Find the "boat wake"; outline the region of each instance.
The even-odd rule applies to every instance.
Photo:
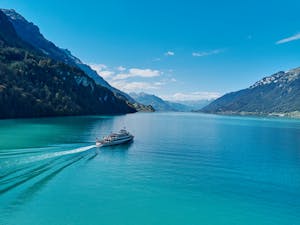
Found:
[[[52,152],[36,155],[29,156],[24,152],[23,156],[20,157],[21,153],[17,153],[17,158],[12,159],[10,155],[4,162],[0,162],[0,196],[5,193],[31,181],[35,181],[38,186],[42,183],[44,183],[40,181],[47,181],[55,175],[59,173],[59,172],[77,162],[84,160],[89,161],[98,155],[98,152],[88,151],[96,147],[95,145],[90,145],[69,150],[65,151],[60,151]]]
[[[61,156],[64,156],[79,153],[84,152],[96,147],[95,145],[89,145],[91,146],[87,146],[74,149],[66,151],[53,152],[35,156],[31,156],[27,157],[24,159],[15,160],[11,160],[5,161],[1,163],[0,169],[5,168],[12,166],[16,166],[39,161],[53,158]]]
[[[30,163],[42,160],[49,159],[61,156],[69,155],[83,152],[87,151],[97,146],[93,145],[92,145],[90,146],[82,147],[71,150],[59,152],[49,153],[38,156],[33,156],[28,158],[25,162],[21,162],[22,164],[26,163]]]

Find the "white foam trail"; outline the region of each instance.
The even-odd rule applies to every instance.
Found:
[[[68,155],[83,152],[89,150],[97,146],[94,145],[89,146],[83,147],[82,147],[75,149],[67,151],[59,152],[50,153],[39,156],[38,156],[29,157],[29,159],[25,161],[29,162],[33,162],[42,160],[47,159],[48,159],[60,156]]]
[[[92,145],[90,146],[82,147],[67,151],[57,152],[49,153],[38,156],[35,156],[29,157],[24,160],[20,160],[14,163],[10,162],[12,161],[3,162],[1,167],[0,168],[3,167],[13,165],[17,165],[30,163],[43,160],[57,157],[62,156],[74,154],[82,152],[87,151],[97,146],[93,145]]]

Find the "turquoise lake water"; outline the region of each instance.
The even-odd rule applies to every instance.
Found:
[[[79,225],[83,224],[126,225],[277,225],[300,225],[300,120],[219,116],[190,113],[139,113],[122,116],[104,117],[96,116],[34,119],[4,120],[0,121],[0,225]],[[135,135],[135,141],[128,145],[96,149],[93,145],[96,136],[100,137],[124,127]]]

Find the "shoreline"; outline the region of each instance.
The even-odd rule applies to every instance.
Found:
[[[264,113],[254,112],[243,112],[245,111],[239,112],[230,111],[218,112],[204,112],[198,111],[201,113],[214,114],[218,115],[222,115],[245,116],[255,116],[271,118],[287,118],[296,119],[300,119],[300,111],[286,112],[287,113],[281,112]]]

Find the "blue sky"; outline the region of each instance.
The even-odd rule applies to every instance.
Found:
[[[299,17],[300,1],[235,1],[231,0],[223,1],[193,1],[189,0],[163,1],[114,0],[106,1],[87,0],[83,1],[56,0],[48,1],[26,0],[2,0],[0,4],[1,8],[14,8],[26,18],[39,26],[44,36],[62,48],[68,48],[73,54],[94,67],[113,85],[128,92],[135,91],[143,91],[156,94],[172,100],[195,99],[208,98],[247,87],[264,76],[272,74],[280,70],[286,70],[300,66],[300,21]]]

